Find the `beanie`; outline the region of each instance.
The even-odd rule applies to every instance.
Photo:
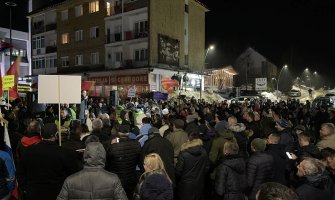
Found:
[[[288,126],[288,122],[284,119],[280,119],[278,122],[279,125],[283,128],[287,128]]]
[[[251,145],[255,150],[256,151],[261,151],[261,152],[265,151],[266,145],[266,141],[264,139],[258,138],[254,138],[256,139],[252,140]]]

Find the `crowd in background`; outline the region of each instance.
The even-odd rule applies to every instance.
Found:
[[[1,127],[1,142],[7,125],[15,168],[11,162],[11,157],[5,150],[5,142],[1,143],[0,159],[0,199],[8,199],[17,182],[20,199],[138,199],[148,200],[173,199],[187,200],[216,199],[231,199],[235,200],[254,199],[335,199],[334,175],[335,171],[335,111],[323,105],[312,110],[309,102],[302,103],[294,99],[276,102],[261,100],[229,104],[225,101],[213,104],[193,98],[170,101],[156,101],[149,99],[128,99],[115,106],[109,105],[104,98],[90,99],[83,90],[81,104],[63,104],[58,111],[58,105],[45,105],[42,110],[20,101],[13,102],[11,109],[1,108],[3,114],[0,119],[5,122]],[[59,122],[62,130],[56,130]]]

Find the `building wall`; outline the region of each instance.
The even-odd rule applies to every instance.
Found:
[[[104,1],[102,0],[99,1],[99,11],[94,13],[89,13],[89,5],[88,1],[76,0],[60,5],[57,9],[57,59],[58,67],[61,67],[62,63],[61,57],[69,56],[69,66],[71,67],[75,66],[75,55],[83,55],[83,66],[91,65],[91,53],[99,52],[99,64],[104,64],[105,60],[105,53],[104,49],[105,37],[105,25],[104,18],[106,15],[106,7]],[[99,38],[90,38],[90,28],[95,26],[99,26]],[[79,5],[83,3],[83,15],[78,17],[75,16],[75,6]],[[75,32],[78,30],[83,30],[83,41],[75,41]],[[69,44],[62,44],[62,33],[69,33]],[[68,20],[61,20],[61,11],[68,8]]]
[[[158,66],[158,34],[162,34],[167,36],[171,38],[179,40],[180,48],[179,61],[179,65],[184,64],[184,29],[184,0],[151,0],[149,7],[149,38],[150,36],[149,43],[149,52],[150,58],[149,64],[153,66]]]
[[[189,36],[189,67],[196,71],[200,71],[204,68],[205,46],[205,9],[193,0],[189,1]]]

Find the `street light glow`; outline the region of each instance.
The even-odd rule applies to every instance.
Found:
[[[314,75],[317,75],[317,71],[316,72],[315,70]]]
[[[209,49],[212,50],[216,47],[214,45],[210,45]]]

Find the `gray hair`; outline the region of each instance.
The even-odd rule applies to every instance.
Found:
[[[306,175],[308,176],[312,176],[323,172],[325,170],[325,166],[324,165],[320,160],[313,158],[306,158],[302,161],[305,161],[303,167],[304,170]]]
[[[92,128],[95,129],[102,129],[103,127],[103,123],[101,119],[97,118],[93,120],[92,124]]]
[[[333,134],[335,133],[335,127],[333,123],[324,123],[320,126],[326,128],[331,136]]]

